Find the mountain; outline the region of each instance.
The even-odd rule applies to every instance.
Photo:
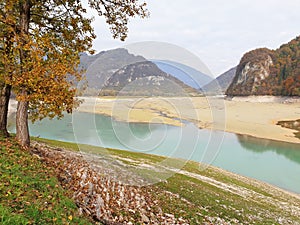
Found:
[[[300,96],[300,36],[283,45],[278,50],[271,50],[266,48],[262,48],[250,51],[243,56],[237,68],[236,74],[232,82],[226,92],[227,95],[232,96],[264,95],[294,96]]]
[[[193,74],[192,77],[200,74],[202,81],[197,83],[206,83],[211,78],[189,67],[179,64],[173,66],[169,63],[168,62],[170,73],[164,72],[155,65],[141,56],[136,56],[128,52],[128,50],[121,48],[112,50],[104,51],[94,55],[89,55],[85,53],[80,53],[80,63],[79,68],[86,70],[85,75],[87,83],[87,88],[84,93],[84,95],[114,95],[122,89],[121,87],[130,86],[131,88],[133,84],[128,83],[135,81],[134,85],[140,87],[133,92],[127,90],[127,94],[134,95],[166,95],[171,96],[184,94],[182,93],[175,93],[174,84],[176,84],[183,88],[184,92],[194,95],[199,95],[199,91],[195,90],[192,85],[193,79],[187,82],[188,76],[183,79],[188,84],[186,84],[175,77],[177,76],[182,78],[185,70],[187,74]],[[160,66],[164,63],[160,62]],[[176,64],[172,62],[172,65]],[[164,66],[165,69],[168,66]]]
[[[159,69],[155,64],[149,61],[142,62],[137,62],[137,63],[128,65],[114,73],[106,82],[99,95],[108,95],[113,96],[117,95],[136,96],[195,96],[200,95],[199,91],[183,83],[183,82]]]
[[[80,60],[79,69],[83,69],[86,70],[100,55],[104,53],[102,52],[101,52],[95,55],[88,55],[88,54],[84,52],[79,54],[80,58]]]
[[[171,61],[165,60],[153,60],[152,62],[156,64],[158,68],[167,73],[175,77],[180,80],[187,85],[192,87],[196,89],[200,89],[207,84],[213,80],[213,78],[189,66],[179,63]]]
[[[132,54],[129,54],[127,50],[122,48],[101,52],[94,56],[90,56],[85,53],[82,53],[80,59],[80,68],[87,70],[85,74],[89,89],[90,87],[98,90],[102,88],[104,84],[109,78],[113,74],[117,71],[125,66],[139,62],[146,61],[146,59],[141,56],[136,56]]]
[[[220,75],[202,88],[203,91],[207,94],[214,94],[219,95],[219,94],[223,95],[224,94],[234,78],[236,73],[237,67],[234,67]]]

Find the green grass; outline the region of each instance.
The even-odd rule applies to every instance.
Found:
[[[92,224],[88,219],[79,217],[77,211],[77,207],[73,201],[67,197],[68,193],[61,187],[55,175],[54,169],[46,167],[38,158],[32,155],[27,151],[20,149],[13,139],[0,139],[0,198],[0,224],[7,225],[20,224]]]
[[[79,151],[78,145],[75,143],[68,142],[64,142],[53,140],[41,138],[33,137],[31,137],[31,140],[36,141],[43,143],[44,143],[50,146],[63,148],[68,149],[74,151]]]
[[[176,174],[166,182],[158,184],[158,189],[157,194],[162,192],[158,190],[166,190],[181,197],[179,199],[174,199],[166,198],[165,195],[159,195],[164,209],[169,212],[176,212],[177,215],[180,215],[189,220],[191,224],[198,224],[203,221],[204,216],[219,217],[227,221],[232,219],[236,219],[245,223],[251,222],[247,215],[253,215],[258,212],[253,210],[250,211],[250,208],[259,208],[259,212],[265,210],[263,205],[259,205],[255,202],[248,201],[237,195],[228,192],[196,179],[181,175]],[[187,200],[191,204],[182,204],[181,198]],[[261,223],[266,225],[266,219],[268,220],[271,218],[265,218]],[[272,224],[277,221],[272,220]]]
[[[199,164],[195,162],[189,161],[183,168],[184,170],[202,175],[207,176],[216,180],[219,181],[227,183],[234,184],[238,186],[243,187],[247,189],[251,190],[264,195],[265,196],[271,196],[268,192],[262,189],[252,185],[244,182],[232,176],[226,176],[218,171],[217,171],[211,167],[209,167],[203,171],[204,170],[199,170]]]
[[[177,217],[181,217],[188,220],[192,224],[199,224],[207,222],[207,217],[221,218],[234,224],[238,222],[245,224],[279,224],[278,219],[283,218],[292,222],[292,224],[300,224],[300,219],[290,210],[290,206],[300,207],[300,203],[299,199],[266,185],[260,184],[254,184],[229,173],[222,172],[222,171],[213,167],[209,167],[203,171],[199,169],[199,164],[195,162],[187,162],[182,169],[191,173],[209,178],[227,185],[235,186],[251,194],[251,196],[242,196],[238,193],[217,187],[205,181],[181,174],[175,174],[164,182],[161,182],[146,188],[146,189],[159,204],[163,212],[173,214]],[[117,159],[133,167],[141,163],[155,165],[159,162],[165,160],[165,157],[125,151],[104,148],[86,145],[80,145],[68,143],[38,139],[40,141],[53,146],[62,147],[75,151],[82,150],[96,154],[112,156],[117,156]],[[153,171],[146,171],[137,167],[136,173],[159,178],[163,174]],[[171,159],[167,162],[169,167],[175,167],[183,162],[179,159]],[[282,202],[288,208],[279,208]],[[172,193],[172,197],[165,193]]]

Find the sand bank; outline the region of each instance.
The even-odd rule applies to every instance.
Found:
[[[111,116],[118,120],[132,122],[155,123],[163,123],[171,125],[180,126],[184,124],[184,122],[189,121],[194,123],[201,128],[213,129],[242,134],[250,135],[256,137],[295,143],[300,143],[300,140],[294,136],[294,130],[289,129],[276,125],[277,122],[283,120],[293,120],[300,119],[300,101],[290,101],[286,99],[284,101],[258,100],[264,98],[257,98],[258,102],[251,98],[251,101],[233,100],[226,100],[219,98],[207,98],[203,97],[183,98],[159,98],[154,98],[86,98],[83,104],[79,107],[78,111],[96,113]]]

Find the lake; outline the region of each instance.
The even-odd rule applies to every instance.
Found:
[[[109,148],[113,148],[166,156],[174,158],[182,158],[210,164],[232,172],[257,179],[296,193],[300,193],[300,146],[297,144],[293,144],[256,138],[248,136],[203,129],[199,129],[191,123],[187,123],[182,127],[178,127],[161,124],[152,124],[130,123],[115,121],[111,117],[86,113],[81,113],[77,112],[72,115],[67,115],[61,120],[52,120],[46,119],[30,125],[30,135],[39,137],[70,142],[74,142],[104,147]],[[9,128],[10,132],[15,132],[15,128],[13,124]]]

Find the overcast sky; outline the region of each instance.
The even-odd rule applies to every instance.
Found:
[[[274,49],[294,38],[300,34],[300,0],[189,0],[146,0],[150,14],[150,18],[143,19],[137,18],[132,19],[129,26],[129,36],[125,42],[113,40],[109,31],[103,20],[98,18],[94,22],[97,38],[94,43],[94,48],[97,52],[110,49],[137,42],[150,41],[155,41],[166,42],[177,45],[188,50],[198,56],[208,67],[215,76],[221,74],[237,64],[244,53],[250,50],[260,47],[266,47]]]

